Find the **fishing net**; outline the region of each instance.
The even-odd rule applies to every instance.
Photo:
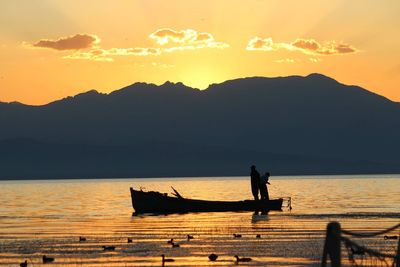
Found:
[[[345,237],[341,237],[343,243],[347,253],[349,262],[351,266],[392,266],[396,266],[396,255],[394,254],[383,253],[376,250],[365,247],[358,244],[350,239]]]
[[[377,266],[400,267],[399,251],[400,249],[400,233],[394,236],[392,232],[400,228],[400,224],[378,232],[361,233],[340,229],[340,225],[337,223],[333,224],[334,231],[328,227],[326,243],[324,253],[329,254],[332,266],[340,266],[342,246],[344,249],[344,256],[347,256],[348,262],[343,261],[343,265],[355,266],[359,267],[364,266]],[[365,245],[361,245],[362,240],[367,239],[371,245],[372,244],[371,240],[385,241],[383,252],[376,248],[376,244],[372,247]],[[323,255],[322,266],[326,266],[327,255]]]

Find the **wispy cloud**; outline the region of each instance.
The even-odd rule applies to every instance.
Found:
[[[142,56],[155,55],[159,55],[161,54],[161,50],[158,48],[111,48],[113,49],[103,50],[105,51],[107,55],[114,56],[123,56],[127,55]]]
[[[328,41],[321,44],[316,41],[313,39],[297,39],[289,45],[297,48],[301,50],[305,53],[312,54],[329,55],[333,55],[353,53],[358,52],[358,50],[352,46],[348,44],[342,43],[338,43],[335,41]]]
[[[290,58],[286,58],[282,59],[279,59],[274,61],[274,62],[279,63],[293,63],[297,60]]]
[[[98,61],[114,61],[113,56],[139,56],[158,55],[162,52],[157,48],[116,48],[106,49],[96,48],[85,52],[83,51],[78,51],[70,55],[65,56],[62,58],[71,59],[82,59]]]
[[[322,61],[320,58],[316,58],[310,57],[312,58],[308,58],[309,60],[310,61],[316,63]]]
[[[100,38],[95,35],[91,34],[77,34],[72,36],[64,37],[54,40],[46,39],[42,39],[32,45],[32,47],[41,48],[47,48],[57,50],[79,50],[84,49],[91,48],[100,42]]]
[[[274,44],[272,40],[272,38],[267,38],[263,39],[258,37],[255,37],[249,40],[246,50],[253,51],[271,51],[275,49]]]
[[[151,62],[151,65],[155,67],[167,68],[171,68],[175,67],[175,65],[162,63],[156,62]]]
[[[170,43],[170,42],[175,43],[190,43],[195,41],[197,34],[197,32],[193,30],[188,30],[176,31],[171,29],[165,28],[161,29],[159,29],[152,33],[149,37],[155,40],[158,44],[163,45]]]
[[[101,49],[93,49],[89,51],[77,51],[72,54],[64,56],[63,58],[66,59],[80,59],[87,60],[100,61],[109,62],[113,61],[113,58],[106,55],[105,50]]]
[[[294,41],[290,43],[277,43],[273,42],[272,38],[266,38],[254,37],[249,40],[246,50],[253,51],[272,51],[281,49],[285,49],[291,51],[297,51],[301,52],[305,54],[317,56],[320,55],[340,55],[359,52],[359,50],[348,44],[344,43],[339,43],[335,41],[327,41],[321,43],[313,39],[305,39],[299,38]]]
[[[158,45],[164,46],[163,51],[167,52],[171,52],[185,50],[191,50],[205,48],[217,48],[222,49],[230,47],[228,44],[221,42],[217,42],[211,34],[206,32],[198,32],[191,29],[187,29],[179,31],[167,28],[163,28],[157,30],[148,36],[152,39],[155,40]]]

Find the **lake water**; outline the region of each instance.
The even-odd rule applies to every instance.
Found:
[[[185,197],[215,200],[236,200],[251,199],[249,177],[179,178],[147,179],[115,179],[36,181],[0,181],[0,266],[17,266],[26,259],[31,266],[42,266],[41,257],[47,255],[55,258],[55,262],[44,266],[161,266],[161,253],[176,261],[167,262],[165,266],[235,266],[234,255],[253,258],[251,262],[240,262],[239,266],[318,266],[321,257],[327,222],[339,221],[344,229],[364,232],[377,231],[400,223],[400,175],[372,176],[313,176],[271,177],[270,197],[292,196],[293,210],[271,212],[267,215],[255,215],[251,212],[232,212],[185,214],[162,216],[132,216],[132,210],[129,187],[166,192],[171,192],[171,185]],[[395,253],[398,240],[386,240],[381,236],[364,239],[353,239],[360,243],[383,252]],[[171,248],[167,242],[171,237],[180,244],[180,248]],[[217,262],[210,262],[207,257],[211,252],[219,255]],[[115,251],[103,252],[102,245],[112,245],[116,247]],[[79,243],[79,236],[85,236],[87,241]],[[187,233],[195,237],[191,241],[186,240]],[[234,233],[241,234],[243,238],[233,238]],[[128,236],[133,239],[133,243],[127,243]],[[255,238],[258,233],[262,238]]]

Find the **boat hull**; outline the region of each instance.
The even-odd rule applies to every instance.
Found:
[[[169,196],[158,192],[147,192],[135,190],[130,187],[132,201],[132,205],[135,211],[135,214],[148,213],[164,214],[171,213],[203,212],[213,212],[236,211],[261,211],[266,212],[272,210],[282,210],[283,199],[265,200],[261,200],[257,201],[253,200],[235,201],[214,201],[190,199],[181,198]]]

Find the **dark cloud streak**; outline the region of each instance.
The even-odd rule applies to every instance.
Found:
[[[77,35],[67,37],[59,38],[61,39],[53,40],[43,39],[32,45],[33,47],[54,49],[62,51],[65,50],[79,50],[83,49],[92,48],[96,44],[100,42],[100,39],[96,35],[86,34],[75,34]]]

